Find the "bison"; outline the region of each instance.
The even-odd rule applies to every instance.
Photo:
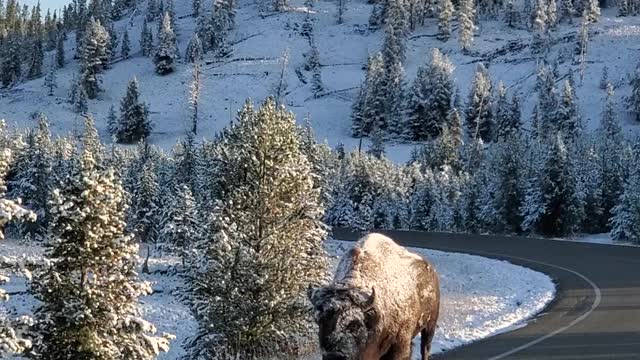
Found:
[[[341,260],[332,283],[324,287],[309,289],[308,295],[313,307],[315,320],[319,327],[319,341],[323,354],[323,360],[407,360],[411,358],[412,339],[420,332],[421,336],[421,354],[423,360],[428,359],[439,313],[440,292],[437,274],[433,266],[423,258],[410,252],[382,234],[372,233],[363,237]]]

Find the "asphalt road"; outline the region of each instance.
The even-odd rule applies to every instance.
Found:
[[[640,248],[526,238],[414,232],[410,231],[380,231],[404,246],[417,247],[473,254],[505,260],[545,273],[554,279],[557,287],[557,297],[544,311],[523,328],[494,336],[435,357],[439,359],[484,360],[513,359],[534,360],[619,359],[640,360]],[[334,229],[334,238],[354,241],[358,234],[342,229]]]

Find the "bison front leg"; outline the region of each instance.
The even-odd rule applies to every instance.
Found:
[[[411,340],[407,340],[409,341],[404,341],[394,344],[389,350],[380,360],[410,360],[412,351]]]
[[[431,346],[435,331],[435,327],[431,329],[430,328],[426,328],[421,331],[421,342],[420,346],[421,352],[421,360],[428,360],[431,350]]]

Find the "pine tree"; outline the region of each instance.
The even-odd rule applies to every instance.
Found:
[[[164,215],[167,220],[160,232],[160,236],[164,247],[172,249],[174,253],[178,254],[184,257],[201,238],[201,220],[196,206],[196,202],[188,185],[182,185],[177,189],[177,193],[173,197],[173,202],[166,210],[168,213]]]
[[[129,58],[130,50],[130,43],[128,30],[125,29],[125,31],[123,37],[121,48],[121,53],[122,59],[126,59],[125,60]]]
[[[611,238],[616,241],[629,241],[635,243],[640,243],[640,170],[636,164],[629,177],[625,180],[624,189],[617,204],[611,211],[612,216],[609,223],[611,230]]]
[[[127,143],[134,143],[147,138],[150,134],[152,127],[149,117],[149,113],[147,105],[139,99],[140,95],[138,82],[135,77],[128,83],[127,92],[120,105],[120,118],[116,138],[118,142]]]
[[[606,90],[609,84],[608,73],[608,68],[606,65],[603,67],[602,74],[599,85],[600,89],[605,90]]]
[[[0,240],[4,239],[4,228],[8,223],[22,220],[31,221],[36,220],[36,215],[20,205],[20,201],[15,201],[5,198],[6,185],[5,182],[5,177],[11,165],[13,159],[12,154],[13,140],[6,138],[6,129],[4,121],[0,121]],[[21,327],[16,327],[13,320],[8,317],[5,311],[0,313],[0,357],[5,358],[9,358],[14,354],[20,354],[31,348],[31,341],[26,338],[24,333],[28,330]],[[5,290],[0,287],[0,302],[9,300],[9,296]],[[7,283],[10,279],[4,275],[0,279],[0,285]]]
[[[156,72],[161,75],[169,74],[175,70],[175,66],[177,50],[176,37],[171,26],[171,23],[168,11],[164,16],[162,24],[163,24],[161,32],[159,33],[158,46],[154,55],[154,63],[156,67]]]
[[[627,103],[629,111],[635,114],[636,121],[640,121],[640,64],[638,64],[630,80],[631,91],[631,95],[627,99]]]
[[[582,221],[583,209],[577,189],[577,180],[574,168],[568,156],[569,152],[559,132],[548,140],[551,140],[543,154],[542,165],[531,179],[527,195],[521,209],[524,219],[523,226],[524,230],[532,230],[540,234],[548,236],[566,236],[575,233]]]
[[[148,26],[146,17],[143,26],[140,41],[141,51],[142,49],[142,55],[146,57],[151,56],[153,49],[153,36],[151,31]]]
[[[140,243],[151,244],[157,241],[160,234],[159,221],[161,215],[160,200],[160,189],[156,172],[156,158],[152,155],[153,151],[148,143],[144,142],[140,142],[137,152],[138,156],[131,168],[132,174],[130,175],[136,179],[131,182],[130,197],[131,208],[129,210],[130,215],[128,222],[129,227],[133,232]]]
[[[82,115],[86,115],[88,112],[88,96],[83,86],[78,86],[77,95],[77,96],[74,103],[74,108],[75,112]]]
[[[546,13],[547,25],[549,29],[555,29],[557,25],[558,21],[557,9],[556,0],[548,0],[546,8]]]
[[[451,0],[441,0],[440,3],[438,22],[438,39],[442,41],[446,41],[450,38],[451,32],[451,20],[455,13],[455,9]]]
[[[509,0],[506,5],[504,20],[508,27],[515,28],[516,24],[519,23],[520,19],[520,14],[516,8],[513,0]]]
[[[151,293],[150,283],[138,282],[136,271],[138,247],[132,242],[132,238],[123,233],[124,228],[125,194],[112,169],[102,169],[91,148],[84,145],[80,159],[74,162],[71,174],[64,181],[61,188],[54,192],[51,212],[53,216],[49,234],[49,247],[46,252],[47,258],[52,260],[51,264],[37,275],[31,289],[41,303],[35,312],[37,320],[36,329],[41,336],[35,346],[35,352],[51,359],[76,358],[119,358],[154,359],[160,351],[168,351],[168,337],[154,337],[155,327],[137,315],[138,297]]]
[[[483,64],[478,64],[468,101],[466,113],[466,122],[468,137],[471,139],[482,139],[483,142],[492,142],[495,129],[491,105],[492,91],[493,87],[488,70]]]
[[[555,117],[555,122],[557,125],[557,130],[561,132],[564,137],[566,142],[574,142],[581,135],[583,128],[582,120],[578,110],[577,105],[573,96],[574,92],[569,81],[565,79],[563,92],[558,104],[557,110],[557,114]]]
[[[203,48],[202,43],[196,31],[189,42],[185,52],[185,61],[192,63],[200,62],[203,58],[204,51]]]
[[[2,68],[2,82],[3,86],[8,87],[15,85],[20,79],[22,75],[22,59],[21,42],[18,36],[15,32],[10,32],[4,40],[4,47],[1,70]]]
[[[461,0],[460,5],[458,17],[459,25],[459,40],[461,48],[464,53],[468,53],[472,47],[474,33],[476,29],[475,22],[475,9],[473,0]]]
[[[109,132],[113,139],[113,141],[117,141],[117,137],[120,131],[119,128],[119,122],[118,117],[116,113],[115,106],[111,105],[108,112],[107,119],[108,128]]]
[[[599,1],[597,0],[585,0],[587,1],[587,5],[584,11],[585,11],[585,17],[587,21],[591,23],[597,23],[601,14],[600,10]]]
[[[200,77],[200,68],[198,63],[195,63],[194,65],[192,81],[190,87],[190,93],[189,102],[192,110],[191,119],[191,130],[193,135],[197,135],[198,122],[199,118],[199,107],[201,92],[201,87],[202,85]]]
[[[411,90],[411,95],[408,101],[407,117],[409,137],[414,140],[436,139],[446,125],[446,120],[451,108],[454,90],[453,73],[454,68],[447,57],[437,49],[433,49],[428,63],[418,69],[417,75]]]
[[[324,88],[322,81],[322,73],[320,65],[319,52],[315,43],[313,43],[308,61],[309,66],[312,73],[312,79],[311,90],[315,98],[316,97],[323,92]]]
[[[42,35],[38,32],[32,40],[31,48],[30,61],[28,73],[27,77],[30,79],[34,79],[40,77],[42,74],[42,69],[44,61],[44,52]]]
[[[385,107],[385,98],[386,94],[384,78],[384,62],[381,54],[379,53],[370,58],[367,70],[367,74],[362,89],[362,95],[359,100],[354,105],[354,111],[352,115],[352,131],[354,136],[358,137],[367,136],[372,130],[375,124],[380,124],[384,122]]]
[[[379,159],[383,157],[385,153],[384,144],[384,132],[380,130],[377,126],[372,132],[371,137],[371,146],[367,152],[373,156]]]
[[[559,102],[555,85],[555,78],[552,71],[547,67],[541,66],[538,72],[538,102],[536,105],[536,135],[540,138],[553,137],[558,130],[558,123],[557,119],[558,115],[558,106]]]
[[[102,80],[100,75],[110,61],[111,54],[109,48],[110,36],[98,20],[91,18],[83,35],[81,54],[81,78],[82,86],[89,99],[95,99],[101,90],[100,85]]]
[[[310,164],[301,151],[293,115],[282,109],[277,109],[273,100],[269,100],[256,112],[249,105],[241,112],[237,121],[228,132],[224,139],[220,172],[224,179],[225,196],[219,209],[220,216],[215,216],[212,225],[216,231],[213,239],[206,239],[194,247],[193,255],[188,257],[186,299],[198,324],[198,331],[189,341],[187,359],[209,358],[222,354],[243,358],[251,353],[264,355],[289,353],[296,350],[301,335],[310,331],[310,320],[304,298],[308,284],[319,284],[327,275],[327,261],[322,245],[326,233],[320,221],[323,211],[319,205],[320,192],[315,188]]]
[[[518,100],[514,95],[510,100],[507,95],[507,89],[501,81],[498,88],[498,97],[496,101],[495,111],[496,139],[499,141],[506,141],[513,137],[520,137],[521,119]]]
[[[337,24],[342,24],[344,21],[344,13],[346,12],[347,8],[347,0],[338,0],[337,5]]]
[[[56,70],[56,65],[53,63],[50,68],[49,73],[48,71],[47,75],[44,80],[44,87],[48,89],[48,93],[49,97],[54,95],[54,90],[58,87],[57,83]]]
[[[64,40],[64,36],[60,35],[57,40],[55,60],[58,68],[63,68],[65,64],[65,59]]]
[[[578,33],[578,41],[576,49],[576,54],[580,56],[578,62],[580,66],[580,80],[582,81],[584,78],[586,67],[586,59],[588,47],[589,37],[589,22],[586,10],[582,16],[580,29]]]
[[[202,0],[192,0],[192,17],[197,18],[199,17],[202,9]]]
[[[532,52],[538,54],[542,53],[547,51],[549,43],[548,34],[549,27],[548,22],[549,22],[548,15],[546,10],[547,6],[544,0],[537,0],[536,5],[532,14],[532,27],[534,32],[532,46]]]
[[[607,95],[605,105],[602,113],[600,125],[597,130],[598,138],[598,151],[601,173],[601,186],[602,216],[600,223],[600,230],[608,231],[607,225],[613,208],[618,202],[619,198],[622,193],[624,184],[624,175],[623,171],[624,165],[622,158],[622,152],[624,140],[621,127],[615,111],[615,105],[613,97],[614,93],[611,84],[607,89]]]
[[[147,22],[151,22],[155,21],[158,17],[159,16],[157,0],[148,0],[147,9],[147,11],[145,19]]]
[[[563,22],[567,22],[572,25],[573,19],[574,15],[575,17],[576,12],[572,0],[560,0],[558,21],[562,23]]]
[[[498,154],[495,158],[498,165],[493,168],[497,171],[496,177],[497,183],[495,187],[495,198],[494,202],[499,221],[498,227],[499,231],[509,233],[518,234],[522,231],[521,226],[523,219],[520,210],[524,201],[525,196],[524,179],[526,175],[526,171],[525,164],[523,160],[524,156],[523,142],[521,137],[514,133],[510,133],[497,150]]]

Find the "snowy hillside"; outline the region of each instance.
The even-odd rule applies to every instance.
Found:
[[[438,270],[442,285],[442,300],[439,327],[433,343],[435,353],[447,350],[523,324],[524,320],[533,316],[542,310],[555,294],[554,284],[546,275],[503,261],[492,260],[476,256],[413,249],[431,261]],[[169,352],[157,358],[169,360],[178,359],[182,352],[181,342],[196,331],[197,326],[188,309],[173,296],[172,292],[180,282],[177,276],[162,274],[180,262],[178,257],[152,257],[149,263],[152,274],[142,276],[146,280],[153,281],[154,294],[141,299],[139,306],[144,317],[155,324],[160,332],[168,332],[177,336]],[[14,241],[0,243],[0,259],[5,265],[40,261],[42,255],[39,248],[31,246],[25,247]],[[5,288],[11,293],[15,293],[6,307],[18,315],[29,314],[34,303],[32,296],[21,293],[25,288],[25,279],[14,274],[11,283]],[[333,241],[327,244],[328,250],[334,257],[334,267],[339,256],[350,248],[352,243]],[[419,358],[419,351],[413,351]]]
[[[348,1],[344,24],[336,25],[336,2],[320,0],[313,6],[314,36],[319,52],[325,95],[312,99],[310,73],[302,69],[305,60],[303,54],[309,51],[309,42],[299,33],[307,12],[301,0],[292,0],[288,11],[280,13],[264,12],[253,1],[243,0],[238,3],[236,25],[230,36],[232,54],[222,61],[206,54],[203,75],[200,135],[208,138],[228,123],[248,97],[258,101],[273,92],[282,68],[282,55],[288,49],[290,58],[286,74],[288,86],[286,100],[289,109],[296,113],[299,121],[309,115],[318,137],[334,145],[341,142],[353,149],[359,141],[350,136],[350,112],[357,89],[364,76],[363,68],[369,54],[380,50],[383,31],[369,32],[367,25],[372,6],[361,0]],[[467,56],[460,53],[456,31],[445,43],[436,39],[436,19],[427,18],[424,26],[420,26],[409,36],[407,58],[405,65],[408,85],[413,80],[417,67],[424,63],[432,47],[437,47],[447,54],[455,66],[455,82],[465,101],[477,62],[484,61],[488,66],[494,83],[504,81],[508,88],[521,96],[523,119],[528,124],[535,98],[536,61],[528,46],[533,38],[530,31],[507,28],[502,21],[481,19],[471,52]],[[132,46],[131,59],[116,62],[104,75],[104,91],[98,99],[90,101],[89,110],[96,117],[99,130],[104,139],[108,139],[106,119],[108,108],[113,105],[117,108],[130,78],[137,77],[140,82],[142,99],[148,102],[155,127],[150,140],[168,149],[184,134],[189,111],[188,92],[192,68],[191,64],[179,63],[176,73],[158,77],[149,58],[141,56],[139,41],[146,5],[143,1],[137,9],[114,26],[120,38],[127,28]],[[627,78],[637,64],[640,17],[616,17],[617,8],[604,9],[600,21],[591,26],[584,81],[576,81],[579,107],[589,128],[596,128],[605,93],[598,87],[603,67],[608,66],[611,81],[616,89],[615,97],[619,114],[626,114],[622,98],[630,93]],[[0,114],[10,124],[32,126],[29,115],[35,111],[43,111],[48,117],[53,131],[58,134],[76,131],[82,123],[67,102],[71,79],[79,72],[78,63],[71,58],[76,44],[72,33],[65,45],[68,65],[58,71],[58,86],[53,96],[47,96],[42,77],[2,91]],[[559,59],[558,74],[560,80],[570,71],[579,72],[579,66],[573,62],[579,19],[575,18],[573,25],[561,24],[551,33],[553,45],[548,60]],[[196,26],[191,14],[191,1],[176,1],[178,44],[182,55]],[[393,160],[406,160],[412,145],[395,145],[388,153]],[[630,131],[636,127],[631,115],[621,116],[622,124]],[[45,54],[45,62],[50,63],[53,54]],[[157,24],[149,23],[154,32]]]

